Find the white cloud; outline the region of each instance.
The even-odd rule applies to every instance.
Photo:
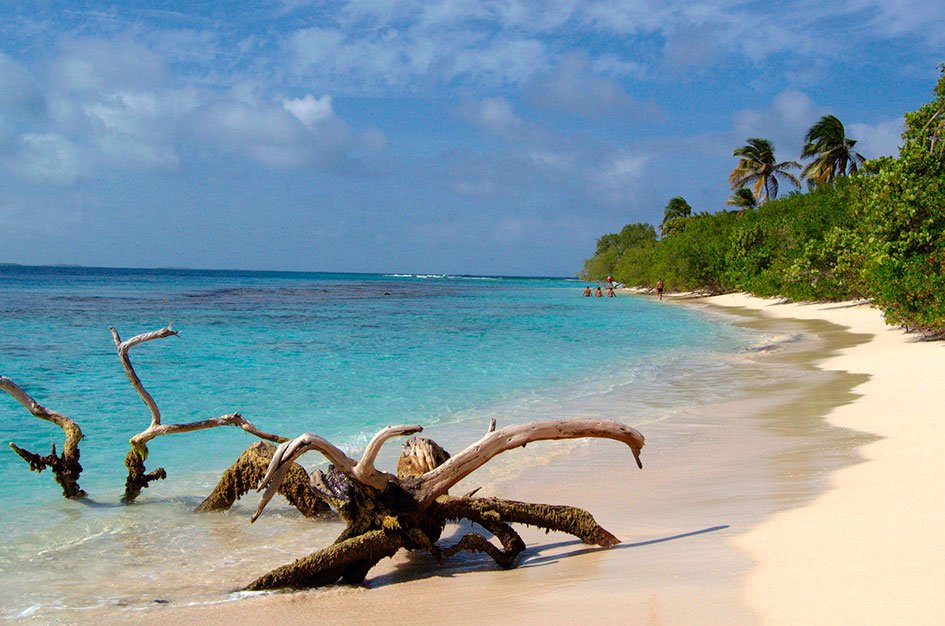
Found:
[[[332,171],[362,170],[386,147],[386,137],[380,130],[369,128],[359,132],[353,130],[331,110],[331,96],[325,95],[317,99],[309,94],[300,99],[250,102],[221,99],[205,107],[200,111],[195,124],[195,131],[211,145],[218,146],[231,153],[247,155],[265,165],[282,168],[297,168],[317,165]]]
[[[624,199],[638,187],[642,180],[647,159],[645,156],[622,150],[604,158],[593,177],[599,185],[600,192],[608,199],[613,202],[618,202]]]
[[[54,133],[28,133],[20,136],[18,148],[11,159],[10,167],[28,178],[38,182],[44,182],[67,185],[75,182],[82,173],[82,164],[77,147],[67,138]]]
[[[847,134],[857,141],[856,150],[868,159],[883,156],[897,156],[902,143],[901,136],[904,129],[904,120],[901,116],[874,124],[853,123],[847,127]]]
[[[306,94],[303,98],[299,99],[283,100],[283,107],[303,123],[306,127],[311,128],[317,123],[326,121],[331,119],[335,116],[332,107],[332,96],[325,94],[320,98],[316,98],[310,94]]]
[[[45,112],[45,99],[34,79],[23,66],[4,54],[0,53],[0,119],[9,118],[17,119],[38,117]]]
[[[825,107],[818,105],[802,91],[788,90],[777,94],[766,108],[758,109],[747,109],[737,112],[733,118],[734,141],[741,146],[748,137],[759,137],[771,140],[774,144],[776,151],[776,157],[779,161],[798,160],[804,137],[807,131],[820,117],[829,112]]]
[[[488,98],[478,102],[466,102],[460,109],[460,114],[481,128],[491,133],[507,137],[520,133],[525,130],[526,125],[515,113],[510,103],[505,98]]]
[[[553,72],[533,78],[526,90],[529,100],[533,106],[576,115],[590,119],[633,117],[652,117],[658,113],[658,106],[653,102],[641,102],[629,95],[614,79],[596,74],[591,59],[582,53],[564,56]]]

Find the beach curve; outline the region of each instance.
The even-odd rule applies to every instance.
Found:
[[[945,514],[945,463],[939,450],[945,441],[945,426],[941,406],[941,382],[945,373],[945,344],[925,341],[885,324],[881,312],[863,303],[791,303],[736,294],[706,298],[712,306],[748,308],[773,318],[823,319],[872,336],[867,343],[846,348],[820,364],[820,368],[869,374],[869,379],[855,389],[861,398],[831,410],[826,419],[835,426],[871,433],[882,438],[858,450],[866,462],[842,468],[830,475],[830,489],[804,506],[775,514],[734,540],[758,562],[746,578],[746,602],[769,624],[941,624],[945,616]]]

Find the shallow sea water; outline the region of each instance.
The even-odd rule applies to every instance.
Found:
[[[125,338],[172,322],[181,335],[136,346],[130,355],[140,376],[161,407],[165,423],[188,422],[239,410],[261,429],[290,436],[315,431],[355,455],[375,431],[391,423],[419,423],[446,448],[455,452],[479,437],[493,416],[503,425],[533,419],[604,416],[640,427],[689,411],[696,404],[738,398],[757,382],[745,378],[745,360],[759,361],[752,376],[782,376],[784,372],[766,371],[758,351],[793,338],[755,332],[692,308],[672,306],[643,297],[581,298],[584,284],[573,280],[478,277],[0,267],[0,373],[19,383],[41,403],[76,419],[83,429],[81,486],[91,495],[86,502],[65,501],[49,475],[31,473],[10,449],[0,452],[0,533],[1,620],[74,621],[108,607],[130,612],[161,602],[180,604],[229,601],[240,585],[331,540],[341,528],[337,522],[306,520],[277,498],[256,524],[248,524],[255,493],[225,514],[196,515],[191,512],[252,439],[239,429],[225,428],[159,438],[151,442],[148,468],[165,467],[169,479],[152,484],[133,506],[120,505],[128,438],[148,425],[148,411],[123,376],[107,326],[114,324]],[[4,395],[0,399],[0,438],[44,454],[61,433]],[[484,468],[481,480],[501,480],[523,463],[547,462],[571,448],[561,441]],[[392,441],[378,464],[391,469],[400,447]],[[311,454],[302,460],[309,467],[325,463]]]

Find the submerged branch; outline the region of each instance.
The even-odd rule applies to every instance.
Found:
[[[81,473],[79,442],[85,437],[77,423],[63,414],[47,408],[40,404],[18,385],[7,377],[0,376],[0,389],[7,393],[21,404],[34,416],[57,425],[63,430],[65,437],[62,455],[57,455],[54,443],[50,455],[42,456],[19,447],[12,443],[9,444],[14,451],[30,464],[30,470],[40,472],[48,466],[53,473],[56,481],[61,487],[65,497],[74,499],[83,498],[87,495],[78,485],[78,480]]]
[[[285,442],[286,438],[260,430],[239,413],[233,413],[191,423],[163,424],[160,410],[155,400],[144,387],[131,362],[128,354],[131,348],[146,342],[171,336],[178,336],[178,331],[174,331],[170,322],[166,327],[150,332],[137,335],[129,339],[122,341],[116,328],[112,326],[110,329],[122,367],[130,383],[149,409],[152,417],[148,428],[132,437],[130,443],[132,447],[125,459],[125,464],[128,469],[124,501],[131,502],[139,495],[141,490],[148,487],[151,481],[166,478],[166,472],[161,468],[148,473],[145,468],[144,462],[148,454],[147,443],[156,437],[164,435],[192,432],[220,426],[236,426],[257,437],[278,443]]]
[[[196,508],[196,512],[228,510],[233,504],[257,485],[266,472],[269,463],[276,449],[274,445],[261,441],[257,441],[249,446],[234,464],[226,470],[212,493]],[[309,485],[309,476],[301,466],[293,463],[284,482],[280,485],[278,492],[282,495],[306,517],[315,517],[326,514],[329,510],[328,504],[316,497]]]

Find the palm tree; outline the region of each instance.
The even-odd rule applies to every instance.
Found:
[[[692,212],[692,208],[682,196],[678,196],[671,199],[666,206],[664,210],[664,215],[660,225],[660,231],[664,234],[664,228],[673,220],[690,216]]]
[[[859,165],[865,161],[864,157],[853,150],[856,140],[846,137],[843,124],[834,115],[825,115],[808,130],[801,154],[802,158],[815,157],[804,169],[801,175],[815,186],[831,183],[837,176],[856,173]]]
[[[756,208],[758,205],[758,201],[751,189],[747,187],[740,187],[726,202],[725,204],[739,208],[739,213]]]
[[[733,156],[740,157],[738,164],[730,175],[729,180],[732,190],[751,184],[755,195],[759,202],[776,198],[779,185],[779,179],[785,179],[800,188],[800,181],[787,170],[801,168],[800,164],[795,161],[787,161],[779,163],[775,162],[774,147],[770,140],[759,138],[749,138],[747,145],[736,148],[733,152]]]

